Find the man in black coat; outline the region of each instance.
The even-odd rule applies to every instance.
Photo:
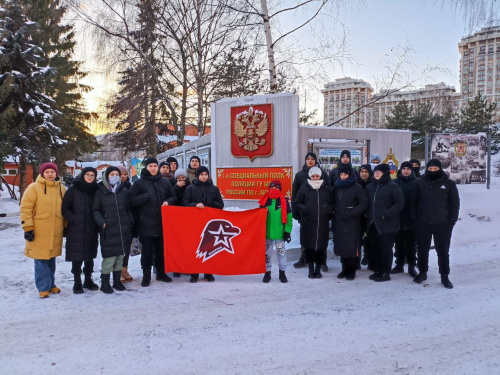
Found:
[[[367,186],[365,190],[369,199],[369,208],[367,214],[367,229],[371,261],[374,273],[369,278],[378,282],[389,281],[393,255],[392,250],[394,244],[396,232],[399,230],[399,215],[404,206],[404,197],[401,190],[396,184],[391,181],[390,168],[388,164],[380,164],[375,167],[373,182]]]
[[[176,203],[176,197],[171,184],[160,175],[157,158],[146,158],[143,163],[145,167],[141,171],[141,178],[134,183],[130,192],[131,198],[131,205],[138,208],[138,227],[139,240],[142,245],[141,262],[141,266],[143,270],[143,279],[140,286],[146,287],[149,286],[151,278],[151,267],[153,263],[153,253],[157,275],[156,279],[165,282],[170,282],[173,280],[165,273],[164,262],[164,255],[162,219],[161,210],[162,205],[171,205]]]
[[[294,178],[292,186],[292,198],[291,203],[292,211],[292,215],[294,219],[299,221],[301,217],[299,212],[297,208],[296,199],[298,193],[301,187],[307,184],[308,177],[309,171],[311,168],[316,166],[320,168],[316,154],[312,152],[308,152],[305,157],[305,162],[303,166],[301,171],[297,172]],[[302,268],[308,266],[305,257],[304,248],[303,247],[300,259],[292,265],[296,268]],[[330,181],[326,172],[322,171],[322,175],[321,180],[323,180],[328,187]],[[324,266],[323,271],[327,271],[328,269],[326,265],[326,258]]]
[[[411,219],[410,214],[410,200],[414,190],[415,177],[411,163],[405,160],[401,165],[394,182],[402,189],[405,201],[405,206],[400,215],[400,230],[396,233],[395,248],[395,266],[391,271],[392,275],[404,272],[405,257],[408,264],[408,274],[412,277],[417,277],[416,264],[416,252],[414,228],[414,220]]]
[[[429,250],[433,237],[438,259],[439,271],[441,275],[441,283],[450,290],[453,286],[449,279],[450,268],[449,263],[449,250],[452,232],[459,215],[460,202],[458,190],[455,183],[447,177],[439,160],[431,159],[427,164],[424,176],[415,182],[415,193],[412,198],[410,208],[412,218],[416,219],[416,230],[418,253],[418,262],[419,274],[413,279],[417,283],[421,283],[427,279]]]
[[[329,178],[329,182],[330,186],[334,187],[335,181],[339,178],[340,172],[340,166],[345,165],[349,165],[351,168],[351,176],[355,176],[356,178],[358,177],[358,173],[357,172],[352,166],[351,158],[351,154],[349,150],[343,150],[341,153],[339,163],[338,161],[337,167],[330,171]]]

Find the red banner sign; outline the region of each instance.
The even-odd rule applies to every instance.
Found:
[[[191,207],[162,206],[162,211],[164,242],[165,272],[196,273],[206,273],[222,275],[236,275],[265,273],[265,246],[267,210],[258,208],[244,211],[226,211],[206,207],[202,209]]]
[[[248,157],[252,162],[255,157],[266,157],[271,155],[273,151],[273,127],[272,104],[232,107],[231,108],[231,151],[234,156],[239,157]]]
[[[291,200],[292,188],[292,167],[274,167],[252,168],[235,168],[217,168],[217,185],[221,192],[223,199],[240,200],[259,200],[269,189],[269,185],[271,181],[276,179],[281,181],[283,194]]]

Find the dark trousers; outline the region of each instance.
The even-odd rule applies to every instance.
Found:
[[[321,249],[315,250],[310,248],[306,248],[305,251],[306,261],[309,263],[316,263],[321,265],[325,264],[326,250],[327,249]]]
[[[420,272],[428,272],[428,267],[429,251],[431,244],[431,239],[434,238],[434,244],[438,259],[439,273],[443,275],[449,275],[450,271],[449,260],[449,250],[451,237],[453,229],[453,225],[449,223],[435,224],[432,225],[419,222],[416,225],[416,229],[418,253],[418,267]]]
[[[84,264],[83,270],[83,274],[87,276],[89,276],[93,273],[94,269],[94,259],[87,261],[73,261],[72,263],[72,267],[71,272],[75,275],[81,275],[82,271],[82,264]]]
[[[130,254],[126,254],[128,255],[125,255],[123,259],[123,263],[122,267],[128,267],[128,265]]]
[[[368,239],[370,251],[369,253],[371,261],[372,268],[374,272],[380,271],[385,273],[389,273],[391,271],[393,255],[392,250],[395,240],[395,233],[389,233],[380,235],[376,229],[374,224],[372,224],[369,229],[368,234]]]
[[[415,238],[415,234],[413,230],[401,230],[396,233],[395,246],[395,261],[396,265],[400,266],[404,266],[406,256],[408,266],[416,266],[416,253]]]
[[[140,236],[139,239],[142,245],[141,260],[141,265],[142,269],[151,269],[153,262],[153,255],[154,257],[154,264],[158,275],[164,274],[164,258],[163,241],[163,237],[146,237]]]
[[[346,273],[354,273],[356,272],[357,264],[359,257],[341,257],[342,270]]]

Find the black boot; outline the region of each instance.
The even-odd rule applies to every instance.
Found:
[[[178,278],[181,277],[181,273],[173,272],[173,276],[174,278]]]
[[[171,278],[163,271],[161,271],[157,270],[157,273],[156,280],[169,283],[172,282],[172,278]]]
[[[214,282],[215,280],[214,276],[211,274],[204,274],[204,279],[209,282]]]
[[[375,280],[376,277],[380,275],[381,271],[376,271],[371,275],[369,277],[370,280]]]
[[[408,266],[408,273],[411,277],[415,278],[418,274],[418,273],[415,266]]]
[[[143,269],[143,277],[141,282],[141,286],[143,287],[147,287],[150,285],[151,279],[151,269],[149,266],[147,269]]]
[[[304,252],[302,252],[301,256],[297,262],[293,264],[293,267],[299,269],[299,268],[303,268],[307,266],[307,262],[306,261]]]
[[[284,270],[279,270],[279,280],[283,283],[287,283],[288,281]]]
[[[342,270],[337,276],[338,279],[342,279],[346,278],[346,274],[347,274],[346,270],[345,263],[341,261]]]
[[[403,273],[404,271],[404,267],[403,265],[399,265],[395,264],[397,265],[393,268],[392,268],[390,273],[393,274]]]
[[[374,281],[378,282],[391,281],[390,274],[386,272],[380,272],[379,275],[374,278]]]
[[[315,278],[319,279],[322,278],[321,270],[322,266],[322,264],[318,262],[317,264],[316,262],[315,273]]]
[[[316,277],[314,269],[314,263],[312,262],[310,263],[309,264],[309,271],[308,278],[313,279],[317,278]]]
[[[453,285],[449,279],[448,275],[441,275],[441,282],[444,286],[444,287],[448,289],[452,289],[453,287]]]
[[[351,281],[355,279],[355,278],[357,267],[356,263],[355,262],[353,267],[352,264],[345,267],[345,279]],[[358,259],[359,261],[359,258]]]
[[[421,283],[426,280],[427,280],[427,273],[425,272],[421,272],[414,278],[414,282],[417,283]]]
[[[83,288],[85,288],[94,291],[99,290],[99,286],[93,282],[92,278],[91,273],[89,274],[85,274],[85,280],[84,278]]]
[[[269,283],[271,279],[271,271],[267,271],[264,276],[263,279],[263,283]]]
[[[110,274],[101,274],[101,285],[100,290],[106,294],[113,294],[114,292],[114,291],[110,284]]]
[[[74,274],[74,280],[73,293],[76,294],[80,294],[84,293],[83,286],[82,288],[81,274]]]
[[[356,271],[355,270],[351,270],[346,276],[346,280],[352,281],[353,280],[354,280],[356,275]]]
[[[117,290],[120,291],[124,291],[126,290],[125,286],[121,283],[120,279],[121,275],[121,271],[113,271],[113,283],[112,287]]]
[[[190,283],[196,283],[198,282],[199,274],[192,274],[190,278]]]

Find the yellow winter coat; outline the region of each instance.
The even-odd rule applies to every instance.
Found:
[[[26,245],[24,254],[28,257],[35,259],[43,259],[47,260],[61,255],[62,251],[63,233],[64,226],[66,225],[61,210],[62,200],[66,190],[64,186],[61,185],[60,180],[56,181],[48,181],[40,175],[36,178],[36,182],[29,185],[24,194],[21,203],[20,213],[22,226],[24,231],[34,230],[35,239],[31,242],[26,241]]]

